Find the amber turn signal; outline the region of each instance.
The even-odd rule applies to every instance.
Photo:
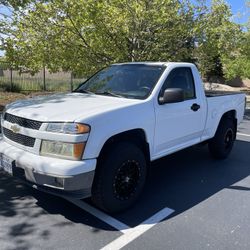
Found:
[[[90,127],[88,125],[84,124],[76,124],[77,132],[77,133],[82,134],[91,132],[90,131]]]
[[[78,144],[74,144],[74,158],[77,159],[81,159],[85,148],[86,143],[76,143]]]

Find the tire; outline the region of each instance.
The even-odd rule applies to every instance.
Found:
[[[147,166],[144,154],[143,154],[142,150],[135,145],[127,142],[120,142],[110,147],[104,157],[101,158],[97,168],[92,190],[92,200],[95,205],[106,212],[113,213],[122,211],[132,206],[138,198],[142,191],[146,180],[147,170]]]
[[[236,139],[236,127],[233,120],[228,118],[222,120],[219,125],[215,135],[209,142],[208,145],[210,153],[215,159],[226,159],[229,155],[233,147],[235,139]]]

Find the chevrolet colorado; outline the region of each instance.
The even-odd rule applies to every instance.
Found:
[[[5,171],[14,176],[22,178],[40,188],[80,198],[91,197],[96,206],[108,212],[116,212],[126,209],[134,203],[142,192],[146,179],[148,167],[152,161],[201,142],[207,142],[209,150],[212,156],[219,159],[223,159],[227,157],[232,149],[236,137],[237,125],[242,121],[245,108],[245,95],[240,93],[205,92],[201,78],[195,65],[189,63],[139,62],[115,64],[98,72],[83,83],[71,93],[58,94],[17,101],[7,106],[2,115],[1,123],[3,137],[0,142],[0,164]]]

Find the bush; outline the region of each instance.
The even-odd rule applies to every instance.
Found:
[[[20,93],[21,91],[20,85],[19,87],[17,84],[12,84],[12,87],[10,83],[0,83],[0,90],[8,92],[11,92]]]

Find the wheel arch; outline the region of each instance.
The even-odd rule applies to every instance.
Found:
[[[150,149],[149,144],[147,140],[146,134],[144,130],[140,128],[136,128],[138,129],[133,129],[116,134],[107,139],[103,145],[97,159],[102,159],[102,158],[114,144],[121,142],[129,142],[134,144],[140,148],[143,152],[145,156],[147,163],[151,162],[150,161]]]
[[[217,131],[219,126],[225,119],[229,119],[233,120],[233,121],[235,128],[235,136],[236,138],[237,128],[237,111],[232,109],[232,110],[227,111],[222,115],[217,127],[216,131]]]

